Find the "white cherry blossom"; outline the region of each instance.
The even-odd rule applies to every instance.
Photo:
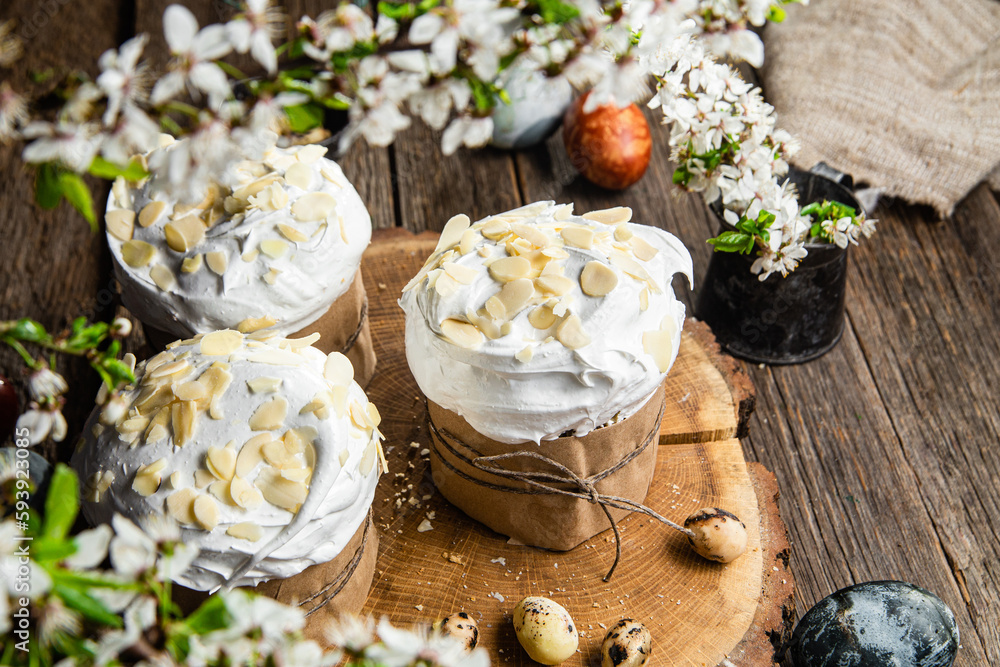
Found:
[[[208,96],[211,106],[216,107],[231,94],[229,82],[224,71],[213,61],[223,57],[232,51],[233,47],[229,40],[225,26],[218,24],[213,24],[199,30],[198,22],[190,10],[180,5],[169,5],[165,11],[163,19],[164,33],[173,58],[168,67],[168,72],[154,86],[150,99],[154,105],[160,105],[179,95],[186,89],[194,96],[202,93]]]
[[[246,0],[246,5],[242,14],[226,24],[225,28],[230,42],[238,53],[248,53],[271,74],[277,72],[277,53],[272,40],[280,38],[284,24],[284,16],[278,8],[272,6],[271,0]]]
[[[112,49],[104,52],[97,62],[102,71],[95,81],[107,97],[107,107],[103,117],[104,124],[108,127],[113,125],[123,105],[142,103],[147,98],[152,77],[147,64],[138,62],[148,41],[148,35],[142,34],[127,40],[118,50]]]

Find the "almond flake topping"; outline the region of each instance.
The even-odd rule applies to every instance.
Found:
[[[187,488],[173,493],[166,499],[167,513],[179,522],[185,524],[194,524],[196,520],[193,511],[193,507],[197,494],[193,489]]]
[[[348,358],[340,352],[333,352],[328,355],[324,365],[324,378],[333,385],[349,386],[352,382],[354,377],[354,371],[353,366]]]
[[[322,192],[310,192],[300,197],[292,204],[291,211],[293,217],[300,222],[323,221],[336,210],[336,199],[328,193]]]
[[[257,408],[249,421],[250,428],[254,431],[268,431],[280,428],[287,414],[288,406],[287,400],[284,397],[278,396],[264,403]]]
[[[122,241],[128,241],[132,239],[135,219],[136,217],[134,211],[125,209],[116,209],[107,212],[105,218],[107,232]]]
[[[657,248],[653,246],[639,236],[633,236],[630,241],[633,253],[637,258],[643,261],[650,261],[659,252]]]
[[[674,338],[676,333],[676,324],[671,316],[667,315],[663,319],[658,330],[643,332],[642,339],[644,351],[653,357],[658,368],[661,373],[666,373],[669,369],[673,359]]]
[[[263,538],[263,529],[257,524],[250,522],[240,522],[232,525],[228,527],[226,533],[232,537],[245,540],[252,542],[256,542]]]
[[[459,214],[452,217],[445,225],[442,231],[437,245],[435,249],[435,253],[441,252],[447,250],[460,242],[465,232],[470,226],[470,220],[468,216],[464,214]]]
[[[186,258],[182,261],[181,272],[187,274],[192,274],[196,273],[201,269],[204,262],[203,255],[199,253],[191,257]]]
[[[440,326],[443,335],[451,342],[460,347],[471,349],[475,349],[481,346],[484,341],[484,336],[473,324],[450,318],[444,320]]]
[[[251,333],[272,326],[277,323],[278,320],[272,317],[264,316],[265,317],[255,318],[251,317],[243,320],[237,325],[237,330],[242,333]]]
[[[138,216],[138,221],[141,227],[146,228],[156,223],[163,213],[166,207],[166,203],[162,201],[153,201],[142,208]]]
[[[289,251],[289,245],[284,241],[277,239],[269,239],[261,242],[260,247],[261,250],[264,254],[273,259],[278,259],[284,256]]]
[[[603,297],[612,291],[618,285],[618,278],[616,273],[603,262],[592,260],[585,265],[580,277],[580,284],[583,292],[589,296],[596,297]]]
[[[164,232],[168,246],[176,252],[186,252],[203,241],[206,229],[201,219],[196,216],[191,215],[164,225]]]
[[[630,221],[632,216],[632,209],[628,207],[615,207],[606,209],[591,211],[582,215],[582,218],[610,225],[616,225],[620,223]]]
[[[561,230],[560,234],[566,244],[583,249],[588,249],[592,248],[595,236],[593,230],[584,226],[573,225],[565,227]]]
[[[160,290],[165,291],[169,291],[176,286],[176,279],[172,271],[165,264],[157,264],[150,268],[150,277]]]
[[[133,268],[140,268],[148,265],[156,254],[156,248],[147,242],[136,240],[129,240],[124,243],[121,248],[122,258],[127,265]]]
[[[277,227],[280,233],[287,239],[292,242],[300,243],[308,241],[308,237],[304,233],[288,224],[283,223],[279,223]]]
[[[523,257],[517,256],[511,256],[498,259],[490,264],[489,271],[492,277],[501,282],[508,282],[522,278],[527,278],[531,271],[531,263]]]
[[[223,251],[213,251],[206,254],[205,259],[209,269],[219,276],[223,275],[228,267],[228,255]]]
[[[202,355],[209,356],[216,356],[229,355],[241,348],[243,343],[243,336],[240,332],[233,330],[223,330],[209,333],[204,336],[200,342],[200,350]]]
[[[196,521],[201,527],[207,531],[211,531],[218,525],[219,519],[219,513],[218,506],[215,500],[211,496],[200,495],[193,501],[192,512]]]
[[[571,314],[556,328],[556,338],[566,347],[570,349],[579,349],[590,344],[591,340],[582,327],[582,323],[579,317],[575,314]]]
[[[298,162],[291,165],[286,171],[284,176],[287,183],[302,190],[309,190],[312,182],[312,169],[302,162]]]
[[[248,387],[252,393],[273,393],[279,390],[283,380],[279,378],[260,376],[247,381]]]

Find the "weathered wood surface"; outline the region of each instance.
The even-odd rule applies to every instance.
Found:
[[[929,209],[888,202],[877,209],[881,233],[852,252],[848,302],[848,329],[837,350],[803,367],[749,368],[759,399],[743,452],[775,472],[790,533],[799,614],[834,589],[859,581],[883,578],[905,579],[934,590],[956,611],[964,639],[957,665],[1000,664],[1000,430],[996,399],[1000,385],[1000,227],[1000,204],[988,189],[980,186],[960,206],[953,217],[940,222]],[[603,192],[574,177],[557,136],[540,149],[516,154],[463,152],[442,159],[431,134],[419,128],[388,150],[357,146],[345,160],[345,169],[360,190],[378,226],[437,230],[454,213],[480,214],[542,197],[577,202],[579,210],[622,203],[634,207],[638,219],[673,231],[693,250],[696,280],[703,274],[710,254],[704,240],[715,224],[695,197],[677,196],[671,187],[665,130],[655,126],[653,163],[644,179],[624,193]],[[66,208],[44,213],[30,203],[31,182],[10,146],[0,149],[0,317],[30,315],[53,327],[84,311],[110,317],[113,307],[99,308],[112,294],[107,255],[101,240],[90,236],[83,222]],[[27,45],[34,62],[47,66],[69,65],[94,72],[96,55],[139,30],[159,33],[159,17],[168,0],[101,0],[90,3],[7,1],[0,3],[0,20],[12,17],[33,28]],[[79,427],[96,382],[83,363],[61,365],[79,391],[67,409],[72,423]],[[12,352],[0,349],[0,370],[10,375],[19,366]],[[208,20],[224,3],[190,2]],[[291,17],[300,17],[306,2],[286,3]],[[17,84],[26,80],[27,72],[0,72]],[[329,4],[309,1],[309,10]]]
[[[720,353],[705,325],[695,322],[685,331],[675,368],[665,383],[665,406],[656,471],[646,503],[653,509],[677,522],[704,505],[735,509],[748,526],[749,552],[727,567],[710,563],[692,554],[683,536],[636,514],[621,521],[623,557],[611,583],[601,581],[615,554],[612,533],[606,530],[568,553],[509,545],[507,538],[468,518],[436,492],[430,467],[426,404],[407,366],[403,344],[404,317],[397,303],[398,293],[436,246],[436,235],[378,232],[361,265],[369,292],[372,333],[379,365],[366,393],[380,408],[390,474],[381,478],[373,506],[381,540],[376,580],[365,609],[402,623],[423,622],[464,610],[479,621],[481,641],[497,664],[533,665],[516,643],[510,617],[515,602],[526,595],[546,595],[562,603],[571,613],[581,633],[580,652],[565,665],[595,665],[606,628],[622,617],[640,618],[656,636],[656,659],[678,665],[716,665],[738,656],[743,667],[772,666],[773,638],[788,634],[794,606],[786,532],[778,516],[775,478],[758,464],[748,469],[739,441],[732,438],[742,418],[737,407],[747,390],[745,375]],[[433,528],[420,534],[417,528],[426,517]]]

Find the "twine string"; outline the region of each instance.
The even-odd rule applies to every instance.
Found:
[[[347,566],[338,575],[334,580],[318,591],[300,602],[298,606],[303,607],[313,600],[321,596],[325,596],[304,614],[308,617],[325,606],[344,589],[361,562],[368,539],[369,530],[373,522],[371,510],[366,520],[361,542]]]
[[[340,352],[345,355],[354,345],[360,335],[368,317],[368,298],[366,294],[364,298],[359,316],[359,322],[356,329],[347,340]]]
[[[624,497],[600,493],[595,485],[634,460],[656,439],[664,410],[661,405],[660,413],[654,423],[654,427],[639,446],[634,449],[620,461],[612,466],[591,476],[583,477],[563,464],[541,453],[527,450],[486,456],[445,429],[440,429],[429,419],[429,424],[431,432],[437,437],[432,440],[436,445],[439,441],[450,454],[467,465],[499,478],[523,483],[531,488],[518,488],[493,483],[473,477],[455,467],[435,447],[433,451],[447,467],[464,479],[474,484],[502,492],[530,495],[561,495],[584,500],[601,507],[614,531],[616,550],[614,562],[603,580],[609,582],[621,559],[621,537],[619,529],[608,508],[644,514],[692,538],[694,533],[661,515],[643,504]],[[552,467],[556,472],[514,470],[504,467],[503,463],[518,459],[531,459]],[[472,453],[474,457],[470,458],[451,445],[448,439]]]

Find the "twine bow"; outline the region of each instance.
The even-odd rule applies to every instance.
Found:
[[[527,484],[531,489],[514,488],[477,479],[456,468],[435,449],[433,451],[448,468],[468,481],[497,491],[530,495],[562,495],[588,501],[601,507],[614,532],[616,549],[614,562],[602,581],[609,582],[621,559],[621,537],[619,529],[609,511],[608,507],[644,514],[690,537],[694,537],[694,533],[661,515],[645,505],[623,497],[599,493],[596,484],[619,470],[639,456],[657,436],[663,412],[662,406],[654,427],[641,444],[620,461],[608,469],[587,477],[583,477],[556,460],[537,452],[525,450],[484,457],[471,446],[443,429],[439,429],[429,420],[430,429],[437,439],[454,457],[479,470],[497,477]],[[554,468],[556,472],[510,470],[502,465],[505,461],[529,458],[543,463]],[[467,457],[448,444],[448,438],[475,454],[474,458]],[[575,488],[565,488],[559,485],[568,485]]]

